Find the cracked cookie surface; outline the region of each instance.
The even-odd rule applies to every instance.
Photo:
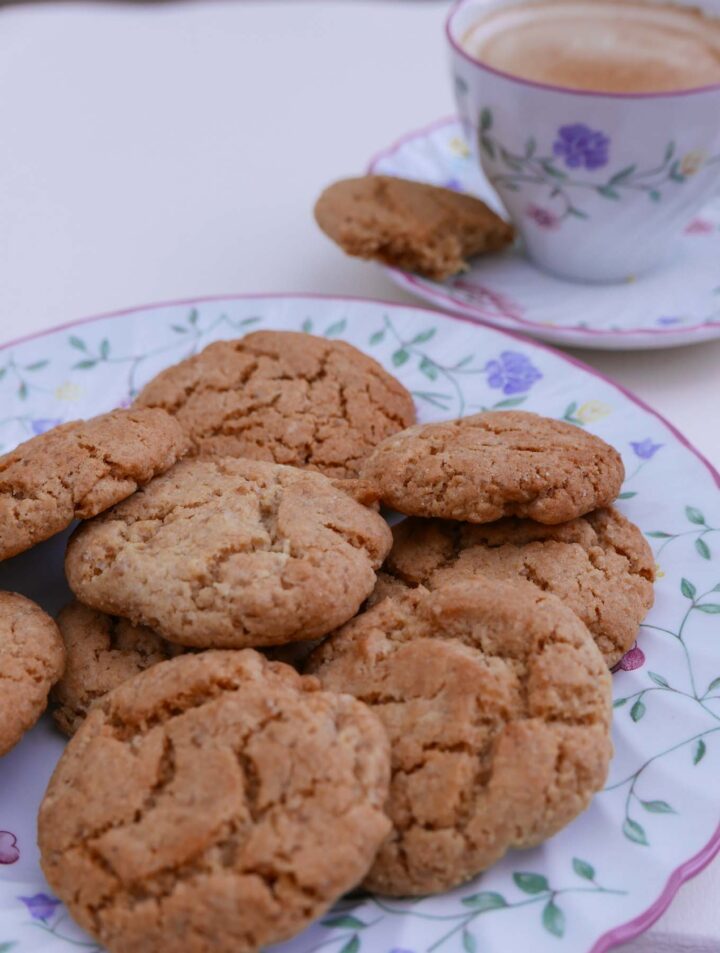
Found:
[[[161,409],[114,410],[86,421],[81,420],[63,424],[31,439],[0,458],[0,559],[6,559],[19,553],[67,528],[74,519],[88,519],[131,495],[135,490],[172,466],[187,450],[187,439],[176,421]]]
[[[312,655],[307,667],[329,691],[349,692],[370,706],[383,722],[391,740],[392,778],[387,809],[395,828],[383,845],[364,883],[367,889],[392,895],[422,895],[445,890],[473,877],[499,859],[509,848],[534,847],[566,825],[581,812],[604,782],[610,757],[611,686],[609,672],[586,627],[559,600],[527,583],[486,579],[451,583],[431,592],[421,587],[389,596],[334,634]]]
[[[165,370],[145,386],[136,401],[137,405],[162,407],[175,416],[191,439],[195,454],[207,457],[244,457],[317,470],[333,477],[356,477],[360,463],[381,440],[415,422],[414,402],[408,391],[376,362],[348,343],[288,331],[259,331],[238,340],[213,342],[199,354]]]
[[[389,756],[387,737],[377,718],[357,700],[320,691],[316,679],[302,678],[287,666],[268,662],[254,651],[211,651],[166,661],[122,684],[94,706],[59,761],[40,808],[38,832],[42,868],[55,894],[66,904],[74,919],[112,953],[178,953],[251,953],[294,935],[363,877],[390,825],[382,809],[388,790]]]
[[[598,510],[572,521],[552,526],[512,518],[485,525],[408,518],[393,528],[394,543],[384,571],[410,586],[421,585],[432,588],[463,577],[480,575],[500,579],[522,578],[559,597],[588,627],[610,668],[614,666],[629,649],[637,636],[639,625],[653,603],[654,556],[641,531],[614,508]],[[378,584],[375,602],[383,595],[383,584]]]
[[[61,637],[55,622],[35,603],[19,594],[10,592],[0,592],[0,757],[8,752],[37,721],[45,710],[50,689],[62,673],[65,655]]]
[[[72,735],[84,720],[91,706],[113,689],[141,671],[179,654],[183,649],[167,641],[147,627],[135,626],[126,619],[107,615],[75,601],[61,611],[56,620],[65,648],[66,661],[63,675],[52,689],[53,717],[59,728],[67,735]]]
[[[466,258],[499,251],[512,243],[514,236],[513,226],[502,219],[478,198],[461,192],[390,176],[368,175],[363,177],[337,181],[324,191],[315,205],[315,218],[321,229],[349,255],[376,260],[390,266],[422,274],[440,282],[467,268]]]
[[[624,468],[619,453],[601,439],[573,425],[522,411],[490,411],[452,421],[415,426],[382,442],[363,465],[360,476],[374,486],[383,502],[407,515],[437,517],[479,523],[491,522],[506,516],[527,517],[546,524],[562,523],[614,501],[624,480]]]
[[[391,531],[380,515],[356,502],[320,473],[261,462],[231,459],[184,461],[121,504],[77,529],[68,546],[65,569],[70,587],[81,602],[108,613],[120,615],[156,631],[172,642],[204,648],[253,647],[317,638],[351,618],[375,585],[375,571],[382,563],[392,543]]]

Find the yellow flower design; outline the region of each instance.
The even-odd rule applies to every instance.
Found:
[[[662,578],[666,575],[657,562],[655,565],[655,579],[657,580]]]
[[[55,394],[56,399],[71,402],[78,401],[82,395],[83,391],[82,387],[69,381],[65,381],[55,389],[54,396]]]
[[[451,152],[460,157],[465,158],[469,157],[470,151],[465,141],[461,138],[456,136],[451,139],[449,143],[449,147]]]
[[[694,175],[702,168],[708,158],[707,153],[702,150],[692,150],[683,157],[680,164],[680,172],[686,177]]]
[[[575,415],[577,419],[586,424],[594,422],[603,418],[611,414],[613,409],[608,405],[596,400],[590,400],[580,406]]]

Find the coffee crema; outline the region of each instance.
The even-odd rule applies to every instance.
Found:
[[[720,83],[720,20],[706,15],[697,9],[673,4],[619,0],[536,0],[528,3],[509,4],[489,8],[466,33],[461,41],[463,48],[475,58],[490,67],[522,79],[579,90],[620,93],[648,93],[687,90]]]

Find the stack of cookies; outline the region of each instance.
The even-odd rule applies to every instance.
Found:
[[[82,518],[66,550],[66,575],[76,599],[54,622],[26,598],[0,594],[0,665],[11,678],[0,700],[0,753],[9,749],[42,713],[50,690],[56,723],[71,739],[55,771],[39,813],[39,840],[44,874],[77,921],[113,953],[137,950],[250,953],[296,934],[354,886],[397,896],[444,891],[478,874],[512,848],[539,844],[577,816],[604,782],[611,753],[610,669],[630,646],[652,599],[653,560],[640,532],[611,507],[624,477],[617,451],[581,429],[523,412],[490,412],[442,424],[416,425],[412,396],[378,364],[348,344],[287,332],[262,332],[219,343],[157,376],[140,394],[133,409],[57,428],[0,457],[0,557],[8,558]],[[392,533],[377,504],[407,515]]]

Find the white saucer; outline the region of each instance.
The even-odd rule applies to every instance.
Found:
[[[528,260],[519,246],[502,255],[475,260],[470,271],[441,284],[395,269],[387,269],[393,281],[411,293],[450,312],[536,337],[553,343],[601,349],[648,349],[684,345],[720,338],[720,199],[714,199],[678,238],[672,257],[662,268],[619,286],[572,283],[541,271]],[[451,117],[407,135],[372,160],[369,171],[414,179],[472,192],[499,210],[499,200],[477,166],[465,142],[460,121]]]

